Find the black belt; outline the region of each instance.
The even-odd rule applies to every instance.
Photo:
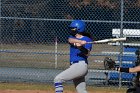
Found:
[[[77,63],[79,63],[79,61],[85,61],[86,64],[88,64],[88,61],[86,60],[81,60],[77,61],[74,61],[70,62],[70,65]]]

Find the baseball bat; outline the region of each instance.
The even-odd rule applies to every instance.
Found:
[[[126,37],[124,38],[114,38],[101,40],[90,42],[86,42],[88,43],[97,44],[102,43],[115,42],[122,41],[126,41]]]

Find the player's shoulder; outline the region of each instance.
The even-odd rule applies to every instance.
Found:
[[[83,39],[87,41],[92,41],[92,39],[86,36],[84,36]]]
[[[67,38],[77,38],[71,35]]]

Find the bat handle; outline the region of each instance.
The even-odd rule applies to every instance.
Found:
[[[87,42],[87,44],[96,44],[96,42]]]

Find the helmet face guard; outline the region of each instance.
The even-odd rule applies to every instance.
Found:
[[[76,27],[69,27],[70,33],[72,36],[75,36],[78,32]]]

